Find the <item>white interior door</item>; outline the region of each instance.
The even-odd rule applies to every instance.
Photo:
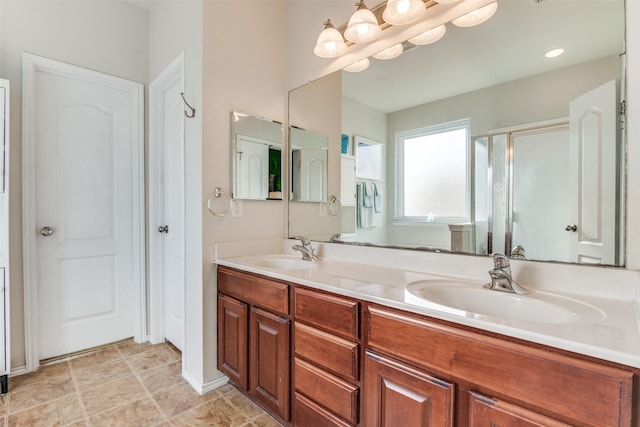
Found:
[[[149,189],[149,209],[150,275],[149,279],[150,297],[150,341],[156,343],[168,340],[182,351],[184,342],[185,288],[185,169],[184,165],[185,125],[184,105],[181,95],[184,90],[184,55],[180,54],[150,85]]]
[[[269,182],[269,142],[261,139],[241,135],[237,135],[236,142],[236,166],[237,164],[234,198],[264,200],[268,198]]]
[[[615,81],[611,81],[582,95],[570,103],[571,170],[572,200],[575,222],[569,225],[573,241],[572,248],[573,260],[580,263],[616,264],[616,200],[617,196],[616,173],[616,120],[617,116],[616,87]]]
[[[185,215],[184,160],[184,130],[183,105],[180,96],[182,89],[182,77],[176,79],[162,91],[162,133],[160,141],[164,148],[163,174],[164,224],[167,228],[164,237],[164,263],[165,315],[165,338],[181,350],[183,349],[184,329],[185,262]]]
[[[25,132],[33,141],[32,151],[35,168],[31,169],[27,155],[25,167],[34,174],[34,194],[29,194],[29,184],[25,188],[25,197],[29,199],[35,212],[34,225],[27,221],[26,239],[35,237],[35,260],[37,278],[38,356],[42,359],[73,352],[134,336],[136,332],[136,303],[139,290],[143,285],[143,262],[139,217],[143,182],[140,178],[141,119],[142,109],[140,84],[48,60],[25,57],[25,87]],[[35,63],[46,64],[39,68]]]
[[[9,229],[9,147],[9,81],[0,78],[0,376],[1,392],[6,394],[6,376],[10,371],[10,356],[9,345],[10,341],[9,316],[9,241],[8,237]]]
[[[568,125],[563,125],[512,134],[513,160],[512,181],[512,246],[519,245],[525,249],[526,257],[530,259],[542,260],[571,261],[569,250],[571,235],[564,230],[566,225],[573,215],[570,202],[569,155],[569,134]]]

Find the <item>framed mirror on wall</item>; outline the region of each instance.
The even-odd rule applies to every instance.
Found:
[[[232,157],[231,161],[233,198],[248,200],[282,200],[282,162],[283,140],[283,127],[281,123],[273,120],[236,111],[232,111],[231,116],[231,133]]]
[[[625,91],[624,0],[594,0],[587,2],[528,2],[505,0],[499,2],[497,13],[480,27],[460,28],[447,24],[447,34],[433,45],[415,46],[405,43],[403,54],[390,61],[372,60],[369,69],[359,73],[335,72],[290,93],[290,109],[305,119],[307,128],[314,128],[312,115],[302,115],[303,105],[315,105],[319,102],[318,93],[311,90],[314,85],[326,86],[329,79],[340,89],[341,100],[323,109],[340,111],[339,134],[362,135],[381,144],[385,161],[382,221],[375,229],[356,227],[351,240],[365,244],[482,254],[497,252],[511,253],[527,259],[623,266],[624,262],[624,134],[617,111]],[[398,140],[404,133],[463,120],[469,120],[465,200],[469,204],[464,215],[452,215],[449,221],[418,220],[410,224],[398,222],[403,172],[398,156]],[[617,122],[606,143],[613,151],[606,161],[590,154],[580,159],[582,176],[571,171],[575,167],[560,158],[566,147],[598,143],[597,117],[588,114],[574,122],[569,120],[571,108],[587,94],[608,83],[609,92],[605,115]],[[589,192],[589,202],[581,212],[561,208],[565,201],[594,188],[608,188],[596,194]],[[521,133],[552,121],[565,121],[571,129],[555,133],[543,132]],[[331,235],[307,223],[304,229],[297,227],[297,231],[328,241]],[[449,179],[434,175],[430,181],[438,188],[448,186]],[[564,48],[564,54],[553,58],[544,57],[546,51],[559,47]],[[608,256],[588,251],[594,245],[607,246]],[[603,242],[593,232],[598,229],[613,230]],[[605,223],[595,224],[595,213],[607,211]],[[447,168],[449,161],[434,155],[429,159]],[[290,224],[300,225],[295,211],[290,211]],[[570,189],[552,196],[544,188],[561,189]],[[459,233],[464,233],[464,247],[454,246],[452,242],[461,240]],[[587,136],[582,140],[573,139],[576,132]],[[340,147],[330,144],[329,156]],[[581,244],[583,255],[571,248]],[[559,179],[560,171],[570,175]],[[563,142],[548,142],[559,137]]]

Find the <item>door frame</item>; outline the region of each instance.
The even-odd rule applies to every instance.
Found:
[[[151,343],[159,343],[165,340],[165,287],[163,270],[164,240],[156,228],[163,222],[164,199],[163,193],[164,187],[162,183],[164,146],[159,143],[162,136],[161,115],[163,110],[162,95],[176,80],[180,81],[182,90],[184,91],[184,77],[185,69],[183,51],[149,84],[149,113],[148,186],[149,190],[148,205],[149,266],[149,339]],[[184,117],[183,119],[183,139],[184,137]],[[183,339],[185,335],[183,330]]]
[[[138,285],[134,291],[134,322],[133,329],[135,342],[147,341],[146,311],[145,268],[144,164],[144,85],[121,78],[27,53],[23,53],[22,159],[23,259],[24,289],[25,355],[25,368],[27,372],[36,370],[39,366],[38,314],[37,277],[38,258],[37,260],[36,207],[35,192],[36,188],[35,153],[35,77],[37,72],[41,71],[92,83],[99,83],[129,93],[133,105],[138,107],[132,118],[132,191],[133,258],[133,276]]]

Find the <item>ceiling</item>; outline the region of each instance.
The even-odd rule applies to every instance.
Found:
[[[412,48],[393,60],[382,61],[371,58],[371,67],[362,73],[343,72],[343,94],[379,111],[387,113],[552,70],[624,52],[624,0],[499,0],[497,13],[488,21],[476,27],[462,28],[447,23],[447,34],[439,41],[431,45]],[[545,51],[558,47],[565,48],[565,54],[551,60],[544,57]]]

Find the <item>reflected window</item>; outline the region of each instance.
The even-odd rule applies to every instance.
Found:
[[[381,143],[358,136],[354,136],[356,151],[356,177],[362,179],[366,179],[379,181],[383,181],[383,171],[384,167],[383,160],[383,153],[384,147]]]
[[[470,120],[466,119],[399,133],[396,137],[398,157],[396,222],[468,222],[470,218],[470,197],[471,193],[470,174],[470,145],[469,140]]]

